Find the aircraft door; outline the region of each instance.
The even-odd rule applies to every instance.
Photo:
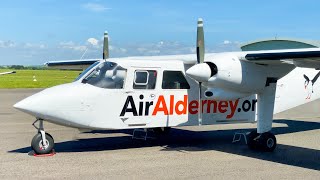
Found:
[[[120,117],[123,122],[129,126],[147,126],[152,120],[152,112],[155,101],[158,95],[158,91],[156,89],[157,82],[159,69],[155,68],[133,68],[128,71],[128,74],[131,74],[131,76],[127,78],[127,85],[124,92],[126,97],[126,101],[125,101],[121,112]]]
[[[161,118],[161,124],[156,124],[161,127],[168,126],[176,126],[184,124],[188,121],[188,91],[190,87],[183,72],[178,70],[164,70],[161,83],[161,94],[158,99],[157,103],[155,105],[155,109],[154,111],[158,118],[162,117]]]

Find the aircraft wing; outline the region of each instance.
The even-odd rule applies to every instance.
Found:
[[[0,75],[3,75],[16,73],[16,71],[11,71],[9,72],[4,72],[0,73]]]
[[[83,59],[81,60],[72,60],[54,61],[49,61],[45,63],[46,66],[50,68],[62,69],[66,69],[71,70],[69,69],[76,70],[83,70],[85,69],[94,63],[103,59]]]
[[[305,48],[303,49],[297,49],[281,50],[277,50],[259,51],[245,52],[240,59],[241,60],[245,60],[251,62],[262,64],[284,64],[282,63],[292,64],[298,67],[312,68],[319,69],[320,69],[320,48]]]

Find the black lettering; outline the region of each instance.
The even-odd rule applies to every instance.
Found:
[[[143,102],[139,102],[139,116],[142,116],[143,110]]]
[[[138,116],[137,111],[135,106],[134,101],[132,97],[133,96],[128,96],[121,112],[120,116],[124,116],[126,114],[124,113],[131,112],[133,113],[133,116]],[[129,104],[130,102],[131,108],[128,108]]]
[[[253,99],[252,102],[252,111],[255,111],[256,103],[257,103],[257,99]]]
[[[143,114],[143,102],[139,102],[139,116],[142,116]],[[139,97],[141,100],[145,97],[141,94]]]
[[[245,100],[242,105],[242,108],[244,112],[248,112],[251,108],[251,102],[249,100]]]
[[[146,116],[150,115],[149,114],[149,109],[152,104],[153,106],[153,101],[149,102],[146,102],[145,113]]]

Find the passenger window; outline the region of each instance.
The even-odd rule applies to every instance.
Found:
[[[157,72],[154,70],[137,70],[134,75],[135,75],[134,79],[133,88],[136,89],[155,89],[157,76]]]
[[[190,86],[187,81],[185,77],[181,71],[165,71],[164,70],[163,75],[162,89],[190,89]]]
[[[133,82],[137,85],[147,85],[148,83],[149,72],[147,71],[136,71],[135,74],[135,82]]]

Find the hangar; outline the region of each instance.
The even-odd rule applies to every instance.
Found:
[[[297,39],[285,38],[275,38],[273,39],[266,39],[249,42],[245,44],[244,44],[240,47],[242,51],[248,51],[265,50],[269,50],[286,49],[290,49],[309,48],[315,48],[320,47],[320,41],[314,41]]]

